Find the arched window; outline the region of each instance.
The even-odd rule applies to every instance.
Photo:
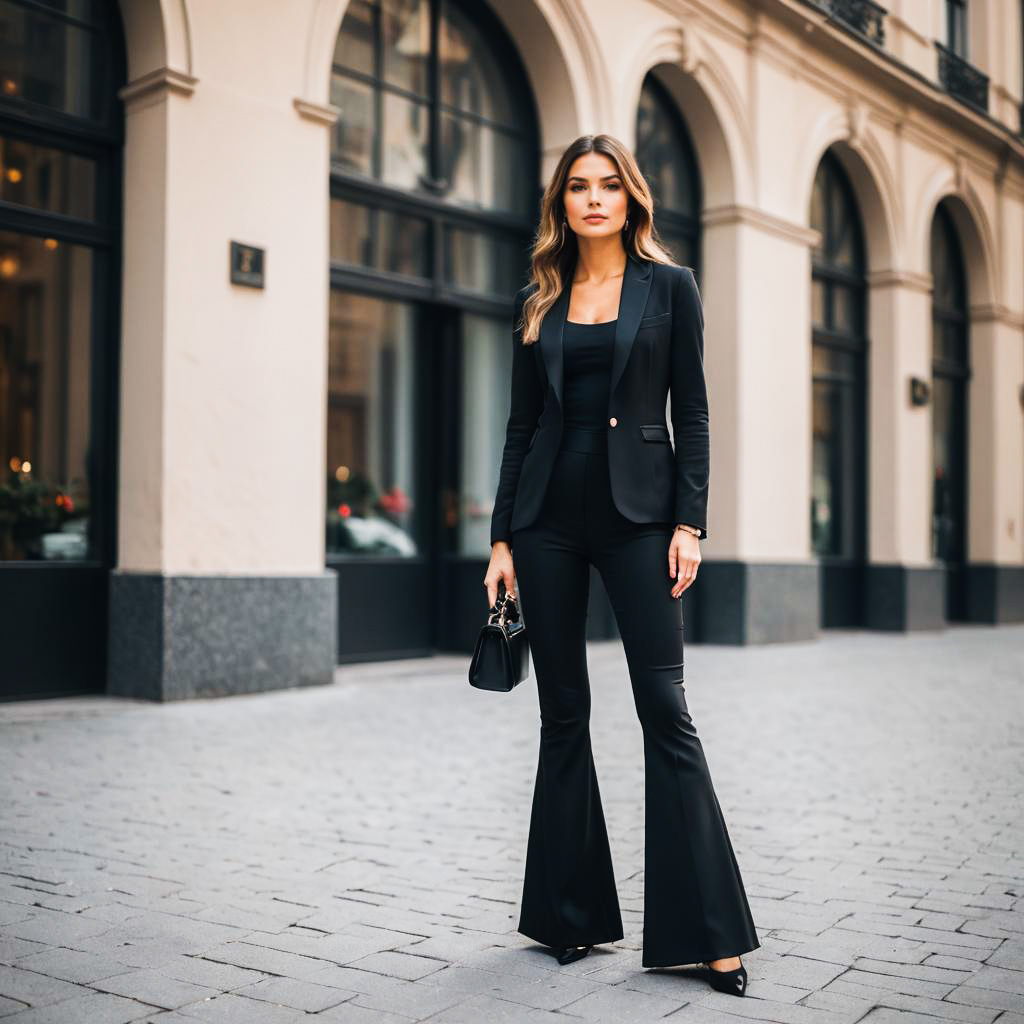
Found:
[[[509,397],[511,298],[524,281],[540,196],[537,118],[531,90],[513,44],[498,19],[482,4],[450,0],[350,0],[333,56],[332,97],[341,112],[332,143],[330,252],[331,282],[327,432],[327,548],[329,564],[339,570],[340,655],[344,660],[466,643],[451,636],[466,620],[458,611],[479,597],[458,560],[486,558]],[[407,605],[395,605],[395,593],[419,596]]]
[[[820,233],[820,240],[812,253],[812,466],[810,524],[812,550],[821,560],[823,576],[823,626],[850,624],[860,621],[862,563],[866,556],[866,270],[865,243],[857,203],[849,179],[834,154],[826,152],[819,165],[813,187],[810,212],[810,226]]]
[[[650,72],[643,83],[637,114],[636,159],[653,192],[655,203],[655,221],[657,232],[677,263],[693,267],[699,279],[700,217],[702,194],[698,165],[690,135],[673,99],[663,85]]]
[[[968,333],[969,323],[966,272],[961,248],[953,220],[945,203],[940,203],[933,218],[930,240],[931,269],[933,280],[932,322],[933,334],[932,367],[932,469],[933,491],[932,516],[932,556],[946,563],[949,572],[958,572],[966,559],[967,471],[966,465],[967,385],[970,374]],[[962,618],[956,592],[960,589],[953,580],[947,580],[947,619]]]
[[[332,145],[332,263],[429,281],[440,291],[456,290],[501,297],[521,270],[523,246],[529,239],[537,204],[537,151],[535,121],[525,78],[510,46],[494,46],[495,35],[505,36],[488,12],[474,7],[471,17],[453,0],[352,0],[345,15],[334,56],[331,99],[341,110]]]

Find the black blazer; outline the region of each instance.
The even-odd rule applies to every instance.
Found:
[[[706,519],[710,464],[708,406],[703,366],[703,307],[692,269],[637,259],[630,255],[626,264],[615,331],[607,430],[609,470],[613,498],[620,513],[635,522],[687,523],[700,528],[702,538],[707,536]],[[570,287],[565,287],[542,321],[538,342],[524,346],[518,322],[532,283],[515,293],[511,401],[491,526],[491,540],[512,543],[512,531],[532,523],[541,506],[562,435],[562,333],[568,310]],[[672,439],[665,418],[667,394],[671,394]]]

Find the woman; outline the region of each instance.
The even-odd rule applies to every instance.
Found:
[[[500,583],[518,600],[530,641],[541,712],[540,752],[532,808],[519,931],[552,948],[561,964],[582,958],[596,945],[624,937],[589,732],[590,699],[585,634],[590,564],[600,572],[624,643],[635,705],[644,735],[646,820],[643,967],[703,963],[714,988],[743,996],[748,978],[739,954],[760,946],[728,833],[684,695],[682,593],[694,582],[701,559],[698,540],[706,535],[709,458],[708,408],[703,369],[703,310],[693,272],[675,264],[656,239],[651,193],[631,153],[612,136],[579,137],[563,154],[545,193],[532,258],[532,281],[515,295],[511,405],[491,526],[492,555],[484,582],[493,607]],[[664,420],[670,393],[674,448]]]

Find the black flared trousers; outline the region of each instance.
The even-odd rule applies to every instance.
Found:
[[[547,946],[601,944],[623,938],[623,928],[589,731],[591,701],[585,639],[590,564],[599,570],[613,609],[626,655],[635,707],[643,731],[645,762],[645,855],[643,967],[658,967],[697,963],[742,954],[760,946],[733,849],[702,747],[686,704],[683,682],[683,626],[681,600],[672,597],[667,555],[674,523],[636,524],[617,511],[611,495],[605,432],[566,428],[538,519],[513,533],[512,544],[520,608],[528,631],[540,706],[540,747],[527,850],[519,932]]]

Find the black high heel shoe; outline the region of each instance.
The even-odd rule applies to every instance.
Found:
[[[718,991],[738,996],[745,996],[747,984],[747,973],[745,967],[741,964],[739,968],[724,971],[713,968],[706,961],[704,965],[707,969],[711,986]]]
[[[591,951],[593,945],[579,946],[567,945],[565,946],[555,947],[555,955],[560,965],[565,965],[583,958]]]

